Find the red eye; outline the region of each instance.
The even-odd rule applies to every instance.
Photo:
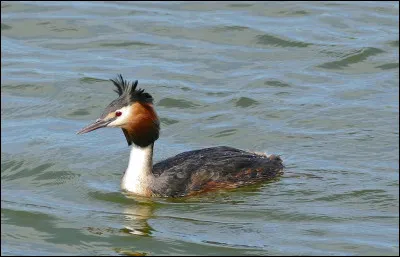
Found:
[[[122,112],[120,111],[116,111],[115,115],[116,113],[116,116],[121,116],[122,114]]]

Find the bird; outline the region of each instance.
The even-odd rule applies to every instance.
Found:
[[[153,165],[153,157],[154,145],[160,134],[160,121],[154,107],[152,96],[143,89],[138,88],[138,80],[132,82],[126,81],[120,73],[116,78],[110,80],[114,85],[118,97],[110,103],[96,121],[78,131],[77,134],[82,134],[106,127],[121,128],[128,144],[131,148],[128,166],[122,177],[121,184],[122,191],[145,197],[187,197],[217,190],[231,189],[260,183],[273,180],[282,174],[284,169],[283,162],[279,155],[269,155],[246,151],[227,146],[218,146],[183,152]]]

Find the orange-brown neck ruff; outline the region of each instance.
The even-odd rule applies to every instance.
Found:
[[[141,147],[145,147],[153,143],[158,139],[159,135],[160,126],[158,117],[151,103],[136,102],[131,105],[131,117],[129,117],[129,121],[126,125],[122,126],[122,129],[126,138],[128,145],[134,144]]]

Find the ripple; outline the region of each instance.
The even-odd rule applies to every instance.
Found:
[[[242,26],[220,26],[222,27],[217,27],[213,29],[215,32],[224,31],[243,31],[249,29],[248,27]]]
[[[267,80],[269,81],[265,81],[264,84],[267,85],[275,87],[290,87],[290,85],[286,83],[276,80]]]
[[[379,65],[381,66],[376,66],[376,68],[379,68],[383,70],[396,69],[400,68],[399,67],[399,63],[386,63],[388,64]]]
[[[382,92],[377,90],[371,89],[367,89],[363,90],[348,90],[338,93],[334,94],[344,100],[360,100],[358,99],[368,98],[368,96],[373,96],[377,95]]]
[[[8,30],[12,28],[12,26],[2,23],[1,24],[1,30]]]
[[[194,103],[186,100],[181,99],[167,98],[162,98],[158,103],[159,106],[161,106],[169,108],[193,108],[201,106],[199,105]]]
[[[126,197],[122,194],[119,192],[107,192],[107,193],[99,191],[91,191],[87,193],[90,198],[94,199],[111,203],[132,204],[130,205],[135,204],[133,200]]]
[[[220,117],[223,117],[225,115],[221,114],[216,114],[218,115],[214,115],[212,116],[207,118],[207,120],[210,120],[211,121],[216,119]]]
[[[175,124],[179,122],[178,120],[167,118],[163,117],[165,118],[160,118],[162,124],[164,124],[168,126],[169,125]]]
[[[254,5],[252,4],[240,3],[236,3],[234,4],[230,4],[227,6],[232,7],[240,8],[245,7],[250,7]]]
[[[226,255],[230,254],[249,255],[362,255],[366,253],[398,254],[398,204],[398,125],[393,119],[398,103],[398,14],[398,4],[384,3],[287,3],[219,2],[200,3],[148,2],[137,3],[85,2],[63,4],[59,2],[2,2],[2,162],[2,245],[6,254],[117,255],[143,253],[150,255]],[[217,145],[224,145],[263,152],[283,154],[288,172],[277,181],[253,187],[245,187],[232,191],[216,192],[190,199],[152,199],[148,206],[120,191],[121,172],[128,166],[129,150],[120,129],[102,131],[87,137],[76,137],[74,132],[95,118],[115,96],[107,79],[118,73],[135,74],[156,89],[155,104],[159,103],[163,135],[156,143],[155,160],[160,160],[185,151]],[[345,69],[347,64],[356,74],[337,74],[328,69]]]
[[[77,32],[78,30],[78,29],[70,27],[69,28],[65,27],[66,28],[54,28],[50,29],[51,31],[58,32],[71,31],[73,31]]]
[[[274,93],[274,95],[284,97],[282,96],[286,96],[293,95],[289,92],[282,91],[280,92]]]
[[[19,162],[13,161],[9,161],[11,162],[6,165],[6,169],[3,170],[3,166],[2,169],[2,179],[9,180],[9,181],[31,177],[35,177],[36,175],[41,173],[47,170],[55,165],[54,163],[47,163],[32,167],[27,167],[30,163],[23,161]]]
[[[48,25],[52,23],[49,21],[45,21],[47,22],[37,22],[36,25]]]
[[[3,9],[13,6],[10,4],[2,4],[1,7],[1,9]]]
[[[11,30],[6,30],[7,35],[14,38],[44,38],[48,37],[53,39],[60,38],[83,38],[89,36],[88,28],[84,26],[72,26],[70,21],[64,20],[54,20],[51,22],[44,22],[39,19],[29,19],[29,22],[22,20],[13,21],[12,25],[13,29]],[[51,42],[51,40],[44,40],[44,42]]]
[[[335,201],[340,201],[349,199],[354,198],[365,197],[370,198],[373,196],[377,196],[386,193],[384,190],[374,189],[367,189],[365,190],[355,190],[351,192],[347,192],[338,194],[334,194],[327,196],[322,197],[315,199],[318,201],[330,201],[328,202]]]
[[[310,14],[308,11],[304,10],[297,10],[295,11],[280,11],[279,14],[284,14],[286,16],[304,16]]]
[[[114,248],[115,252],[118,254],[126,256],[146,256],[150,254],[145,252],[141,252],[130,250],[126,250],[119,248]]]
[[[6,179],[6,177],[8,172],[10,172],[14,171],[19,170],[24,163],[24,161],[22,160],[16,161],[18,160],[10,160],[8,161],[4,161],[1,163],[2,177],[3,180],[3,174]],[[3,160],[3,155],[2,158]]]
[[[235,100],[235,106],[245,108],[252,106],[258,105],[259,104],[256,100],[246,97],[241,97],[237,100]]]
[[[38,231],[41,231],[40,226],[40,225],[42,225],[37,222],[45,220],[47,222],[45,223],[51,222],[57,220],[54,216],[41,212],[28,211],[22,210],[17,210],[5,208],[2,207],[1,211],[3,216],[4,215],[7,219],[8,217],[8,223],[10,224],[14,224],[19,226],[23,226],[35,228],[38,228]]]
[[[103,82],[107,81],[109,80],[95,78],[91,77],[84,77],[79,80],[81,83],[94,84],[92,83]]]
[[[393,40],[395,41],[390,41],[388,44],[393,47],[397,47],[398,49],[399,45],[399,40]]]
[[[232,135],[236,133],[237,129],[226,129],[228,130],[224,130],[210,136],[211,137],[215,138],[219,138],[228,136]]]
[[[69,113],[66,115],[72,117],[81,116],[85,116],[90,114],[89,110],[88,112],[87,109],[79,109],[72,112],[73,113]]]
[[[223,97],[228,96],[232,94],[232,92],[207,92],[206,95],[211,96],[218,96]]]
[[[349,66],[350,64],[354,64],[359,63],[365,61],[368,57],[380,54],[386,52],[378,48],[370,47],[366,47],[368,48],[363,48],[356,51],[357,52],[349,55],[349,56],[338,61],[328,62],[322,64],[317,66],[318,67],[328,69],[342,69]]]
[[[100,46],[107,47],[131,47],[129,46],[136,47],[147,47],[154,46],[156,45],[152,44],[136,41],[123,41],[123,42],[105,43],[101,43]]]
[[[258,45],[259,44],[272,46],[291,47],[296,47],[303,48],[312,45],[311,43],[306,43],[298,41],[290,40],[285,40],[278,37],[267,34],[263,35],[260,35],[256,36]]]
[[[26,84],[6,85],[2,85],[2,92],[6,92],[19,96],[26,96],[30,97],[35,96],[43,96],[48,95],[55,92],[56,90],[54,86],[43,84],[30,84]]]
[[[78,174],[76,174],[70,171],[47,171],[46,173],[40,174],[32,180],[35,180],[40,181],[42,185],[56,185],[63,184],[75,178],[81,176]],[[44,182],[48,181],[49,182],[45,183]]]

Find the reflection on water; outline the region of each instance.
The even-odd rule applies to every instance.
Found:
[[[1,255],[10,255],[286,255],[399,255],[399,250],[399,97],[399,4],[395,2],[250,2],[82,2],[3,2],[1,6],[1,54],[2,58],[1,95]],[[220,145],[226,145],[246,150],[280,155],[286,167],[285,173],[279,180],[252,188],[212,193],[187,199],[146,199],[121,193],[120,179],[128,164],[129,149],[121,129],[97,130],[89,137],[76,137],[75,132],[100,115],[105,105],[116,97],[109,79],[120,73],[128,80],[139,80],[139,85],[152,94],[157,112],[161,120],[161,134],[155,145],[155,163],[184,151]]]
[[[136,196],[130,194],[126,194],[127,198],[135,200],[137,204],[125,207],[123,212],[125,219],[125,227],[122,231],[130,234],[144,236],[150,236],[153,229],[151,227],[148,223],[148,219],[151,218],[154,213],[155,207],[154,203],[150,200],[142,197]]]

